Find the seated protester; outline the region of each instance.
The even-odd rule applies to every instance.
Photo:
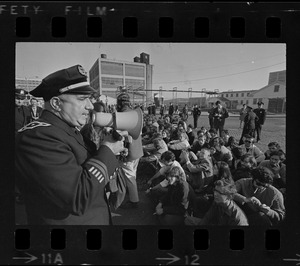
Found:
[[[140,158],[140,162],[152,162],[160,160],[161,156],[164,152],[168,150],[168,146],[167,145],[162,138],[162,135],[158,133],[153,141],[153,145],[154,146],[150,147],[143,146],[144,154],[144,156]]]
[[[265,155],[264,154],[258,147],[253,144],[254,138],[251,136],[246,134],[243,139],[244,144],[240,145],[247,154],[254,156],[255,160],[256,158],[257,164],[258,164],[264,160],[265,159]]]
[[[217,225],[240,226],[245,226],[249,225],[247,218],[245,214],[242,210],[233,200],[233,196],[236,192],[235,183],[230,179],[226,179],[225,178],[216,181],[214,187],[214,200],[211,206],[208,211],[203,218],[192,217],[190,216],[186,217],[185,222],[186,225]]]
[[[286,156],[285,152],[281,149],[277,150],[280,151],[282,154],[280,158],[281,162],[282,163],[286,165]]]
[[[255,158],[251,155],[247,154],[245,154],[241,156],[241,159],[237,166],[237,169],[236,169],[232,171],[233,180],[236,181],[243,178],[252,178],[251,172],[257,165]]]
[[[233,160],[232,154],[230,150],[224,146],[224,144],[223,140],[219,137],[215,137],[213,140],[212,145],[215,149],[215,153],[213,154],[213,158],[217,161],[224,161],[230,165],[232,164],[232,158]]]
[[[183,170],[184,168],[186,174],[187,180],[192,187],[195,191],[196,192],[201,192],[202,188],[207,185],[212,181],[213,177],[213,166],[210,157],[210,150],[206,149],[203,149],[197,153],[197,155],[198,159],[192,163],[191,162],[189,158],[189,155],[187,151],[182,151],[182,156],[185,162],[184,166],[183,164]]]
[[[185,122],[181,120],[176,124],[178,125],[178,129],[182,130],[182,129],[186,132],[187,131],[187,127],[186,122]]]
[[[231,136],[228,138],[228,141],[226,145],[225,143],[225,147],[226,147],[231,150],[235,147],[239,146],[238,145],[238,142],[235,137]]]
[[[158,133],[158,126],[157,122],[153,122],[150,127],[149,131],[143,136],[143,135],[142,133],[143,138],[142,139],[142,144],[145,145],[153,143],[153,141],[156,137],[156,136]]]
[[[168,144],[170,140],[170,134],[168,130],[166,129],[165,128],[162,132],[162,137],[165,143]]]
[[[217,130],[214,128],[212,128],[208,131],[210,135],[209,144],[211,146],[213,146],[213,139],[216,137],[218,137]]]
[[[188,138],[185,132],[180,130],[178,130],[177,133],[177,138],[178,139],[169,141],[168,145],[168,149],[174,153],[177,161],[180,161],[180,157],[181,151],[190,148],[190,145],[188,141]]]
[[[268,145],[268,150],[264,153],[265,157],[265,160],[269,160],[270,158],[270,153],[274,151],[277,151],[282,148],[280,147],[279,143],[275,142],[270,142]]]
[[[170,121],[170,118],[167,114],[164,119],[163,126],[164,124],[165,129],[169,130],[170,132],[172,128],[172,125]]]
[[[270,153],[270,158],[271,159],[262,161],[259,165],[259,167],[266,167],[271,170],[274,176],[273,177],[273,186],[280,190],[286,187],[286,165],[281,162],[281,158],[283,154],[283,152],[279,150],[277,151],[275,150]]]
[[[245,152],[242,147],[238,146],[237,146],[233,148],[232,147],[231,151],[233,158],[232,163],[230,167],[231,171],[233,171],[237,169],[239,164],[241,160],[241,158],[245,153]]]
[[[273,186],[271,185],[273,181],[273,174],[268,168],[264,167],[257,167],[251,171],[252,178],[241,179],[235,182],[236,186],[237,192],[234,196],[234,199],[240,206],[244,211],[248,219],[249,225],[265,225],[270,226],[279,224],[284,219],[285,215],[285,209],[283,196],[281,192]]]
[[[228,142],[230,135],[229,137],[229,133],[228,130],[224,129],[221,131],[221,137],[224,142],[224,146],[227,147]]]
[[[186,176],[184,171],[178,161],[175,160],[175,156],[173,152],[169,151],[167,151],[162,154],[160,159],[158,163],[158,167],[160,167],[160,168],[153,177],[152,177],[148,180],[147,184],[153,188],[156,184],[160,184],[162,188],[163,187],[166,187],[167,183],[165,180],[165,178],[168,172],[175,166],[181,169],[183,176],[184,180],[186,180]],[[158,182],[153,182],[154,180],[159,178]],[[151,189],[149,191],[147,190],[148,193]]]
[[[188,140],[191,147],[193,145],[195,138],[195,133],[193,131],[193,127],[190,123],[187,127],[187,131],[186,132],[188,136],[189,140]]]
[[[184,179],[182,173],[179,167],[173,167],[170,171],[167,178],[168,182],[168,189],[166,194],[162,197],[160,201],[156,207],[156,211],[155,213],[158,217],[159,223],[162,225],[184,225],[184,217],[185,217],[189,202],[188,201],[189,187],[188,183]]]
[[[143,127],[142,130],[142,137],[145,138],[149,138],[149,134],[150,136],[151,137],[153,133],[152,126],[153,121],[151,117],[146,117],[144,122],[145,122]]]
[[[197,154],[197,152],[204,148],[209,148],[209,146],[207,142],[206,141],[206,135],[203,135],[201,131],[198,131],[197,134],[197,138],[194,142],[192,146],[190,147],[190,151],[191,151],[195,154]]]

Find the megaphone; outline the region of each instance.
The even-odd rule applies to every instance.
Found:
[[[97,126],[104,127],[111,127],[115,129],[116,130],[124,130],[128,131],[129,135],[135,140],[140,136],[143,124],[143,116],[142,112],[140,108],[137,108],[132,110],[124,112],[105,113],[101,112],[94,112],[93,117],[93,124]]]

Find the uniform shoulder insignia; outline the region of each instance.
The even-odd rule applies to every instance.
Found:
[[[17,131],[19,132],[23,132],[23,131],[32,129],[38,127],[44,127],[51,126],[51,124],[43,122],[38,121],[34,121],[26,125],[22,128]]]

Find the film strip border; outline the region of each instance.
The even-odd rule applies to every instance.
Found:
[[[298,12],[299,6],[296,2],[289,5],[277,3],[269,4],[265,3],[245,2],[237,4],[207,3],[130,3],[99,2],[101,4],[84,4],[80,2],[58,3],[54,5],[30,2],[24,4],[0,4],[0,18],[9,21],[14,18],[14,33],[18,41],[24,41],[28,38],[33,38],[37,41],[51,39],[58,41],[62,40],[69,41],[100,41],[104,40],[115,41],[152,41],[156,40],[165,41],[181,41],[185,40],[194,41],[232,41],[245,42],[257,39],[266,42],[279,42],[288,37],[286,29],[291,24]],[[289,12],[289,17],[284,15]]]
[[[280,257],[280,239],[283,237],[278,229],[269,229],[257,228],[249,230],[249,228],[212,228],[208,229],[182,228],[157,228],[151,227],[143,228],[123,227],[98,229],[94,228],[56,228],[48,228],[18,229],[14,232],[15,238],[15,254],[12,263],[17,263],[20,258],[24,258],[24,262],[34,259],[36,263],[45,264],[54,264],[58,263],[65,264],[73,263],[80,264],[161,264],[193,265],[222,264],[228,265],[241,264],[267,264],[274,263],[274,253],[278,263],[283,262],[285,258]],[[265,253],[270,257],[262,258]]]
[[[75,41],[144,42],[242,42],[287,43],[287,67],[288,71],[287,80],[288,85],[299,84],[299,71],[296,67],[299,56],[299,32],[300,26],[299,3],[255,3],[251,2],[235,4],[209,3],[125,3],[103,2],[99,3],[65,2],[50,3],[34,2],[20,3],[2,2],[0,6],[0,21],[1,43],[6,49],[2,53],[4,60],[9,57],[12,61],[2,73],[8,77],[2,81],[3,87],[10,87],[9,82],[14,82],[14,42],[41,41],[61,41],[70,42]],[[206,229],[184,228],[168,228],[164,229],[148,227],[127,228],[119,227],[100,229],[90,228],[57,228],[53,229],[45,227],[15,228],[13,215],[1,214],[1,221],[8,227],[2,227],[1,234],[7,236],[0,239],[4,251],[8,251],[4,246],[9,245],[9,251],[3,262],[11,264],[72,264],[197,264],[276,264],[295,265],[300,262],[297,245],[299,241],[299,213],[292,210],[300,199],[294,192],[293,197],[290,189],[287,201],[288,221],[281,229],[245,228],[214,228]],[[298,173],[296,165],[290,163],[288,173]],[[296,154],[296,145],[289,145],[289,154]],[[8,169],[11,162],[7,162],[7,167],[2,168],[2,175]],[[293,115],[287,118],[288,125]],[[295,182],[292,188],[298,189]]]
[[[136,17],[126,17],[122,19],[122,32],[120,33],[123,38],[139,38],[139,34],[142,30],[139,21]],[[157,33],[159,38],[173,38],[176,34],[175,30],[176,26],[173,17],[161,17],[155,22],[157,25]],[[212,25],[211,25],[209,17],[198,17],[190,24],[194,30],[193,35],[197,38],[209,38]],[[99,38],[103,37],[103,28],[105,25],[101,17],[88,17],[86,20],[86,36],[89,38]],[[280,17],[267,17],[264,24],[265,30],[265,36],[270,39],[275,39],[281,37],[282,22]],[[231,17],[229,23],[229,29],[230,37],[234,39],[237,38],[245,38],[246,34],[246,19],[243,17]],[[68,34],[67,30],[68,22],[66,17],[51,17],[51,36],[55,38],[66,38]],[[30,37],[32,29],[31,18],[27,17],[16,17],[16,37],[25,38]]]

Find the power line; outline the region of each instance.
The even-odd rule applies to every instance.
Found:
[[[237,75],[255,71],[266,68],[282,64],[287,62],[282,62],[267,66],[254,69],[246,71],[238,72],[230,74],[218,76],[211,77],[198,79],[190,80],[176,81],[160,82],[152,83],[155,84],[159,84],[176,83],[183,83],[188,81],[189,82],[199,81],[206,80],[221,78]]]

